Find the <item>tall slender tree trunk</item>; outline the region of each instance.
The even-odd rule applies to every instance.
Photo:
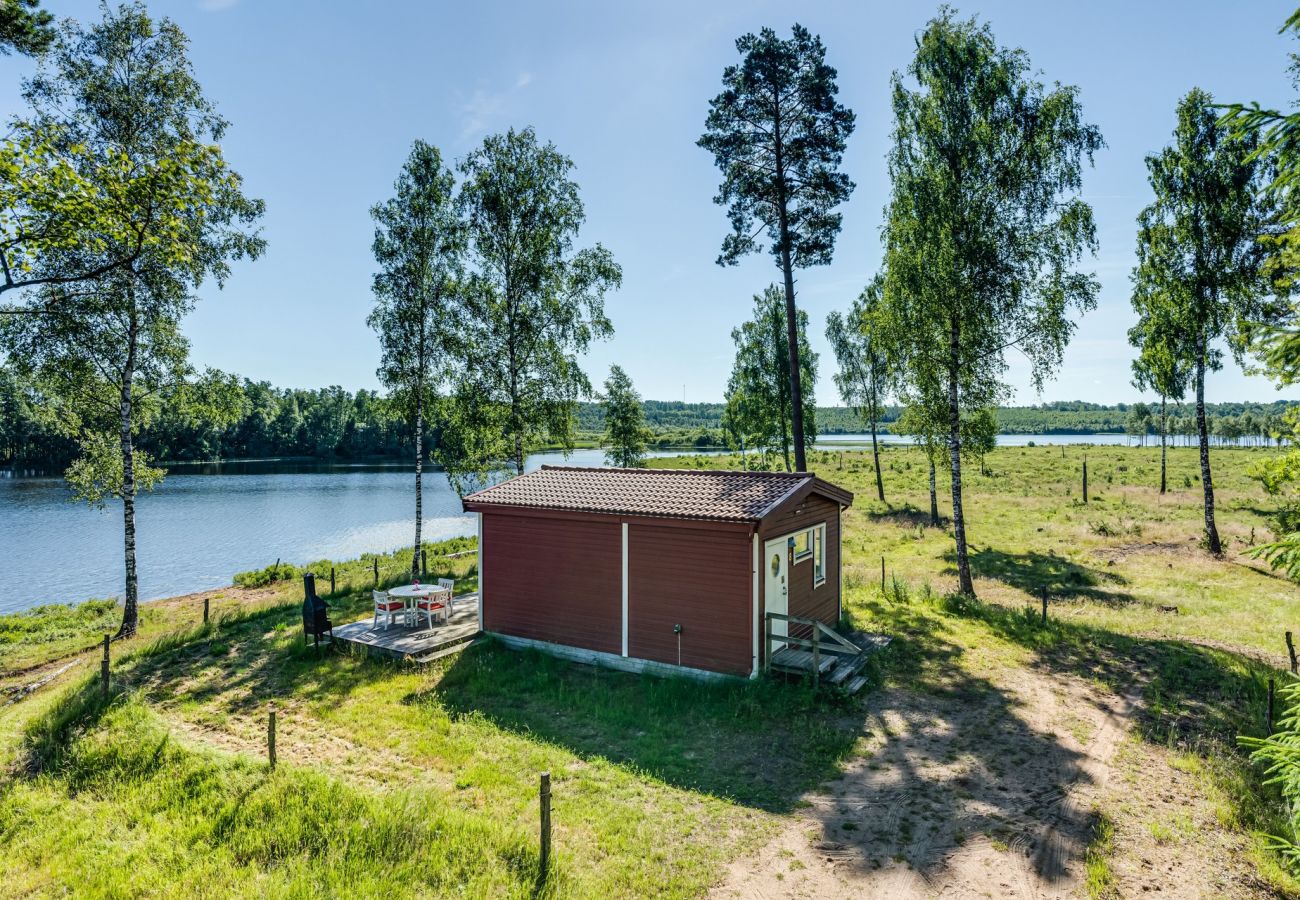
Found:
[[[415,424],[415,518],[414,551],[412,561],[412,577],[419,576],[422,547],[422,473],[423,451],[423,403],[422,378],[417,378]]]
[[[885,493],[884,493],[879,449],[877,439],[877,424],[874,412],[871,422],[872,448],[874,461],[876,484],[878,493],[878,497],[881,502],[885,502]]]
[[[1163,395],[1161,398],[1161,423],[1160,427],[1161,453],[1160,495],[1165,495],[1167,487],[1167,406],[1166,399]]]
[[[790,437],[787,429],[785,417],[783,415],[781,423],[781,434],[783,451],[785,467],[787,472],[792,471],[790,449]]]
[[[138,321],[134,307],[134,294],[132,290],[132,309],[128,327],[128,346],[120,388],[119,403],[120,446],[123,468],[121,491],[124,531],[124,559],[125,577],[123,619],[117,637],[126,638],[134,636],[138,626],[138,582],[136,552],[135,507],[136,491],[132,427],[133,411],[133,378],[138,348]]]
[[[939,513],[938,509],[936,475],[936,465],[933,455],[929,455],[929,483],[930,505],[930,523],[932,527],[938,527],[940,523]]]
[[[781,120],[778,112],[773,124],[773,131],[776,137],[774,149],[780,238],[781,244],[781,264],[784,282],[786,325],[788,340],[789,375],[791,402],[791,426],[795,460],[795,471],[807,472],[805,445],[805,435],[803,419],[801,373],[797,326],[797,312],[795,302],[787,204],[787,194],[784,170],[784,149],[781,137]]]
[[[1196,416],[1199,439],[1200,463],[1204,497],[1204,517],[1206,549],[1214,555],[1221,555],[1222,548],[1215,520],[1213,488],[1209,452],[1209,439],[1205,413],[1204,386],[1206,367],[1206,351],[1205,340],[1203,336],[1198,339],[1196,351]]]
[[[960,326],[954,316],[950,329],[948,388],[949,436],[953,522],[959,592],[974,597],[974,592],[967,548],[962,500],[960,414],[958,383],[960,340]]]

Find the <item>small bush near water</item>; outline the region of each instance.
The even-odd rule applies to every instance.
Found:
[[[80,604],[54,604],[41,606],[15,613],[0,615],[0,670],[8,669],[8,659],[12,651],[19,647],[41,644],[62,643],[89,643],[106,632],[116,630],[121,616],[121,609],[116,600],[88,600]]]

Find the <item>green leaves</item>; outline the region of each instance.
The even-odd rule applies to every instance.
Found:
[[[631,379],[619,365],[613,365],[605,382],[602,400],[605,423],[605,436],[608,447],[605,454],[606,462],[610,465],[625,468],[644,466],[648,431],[646,427],[642,399],[633,386]]]
[[[454,176],[435,147],[417,139],[394,187],[396,195],[370,210],[376,226],[373,250],[379,270],[372,281],[376,304],[366,321],[379,335],[382,359],[377,373],[410,424],[423,428],[422,418],[435,401],[439,388],[451,375],[452,355],[456,347],[457,295],[462,278],[466,230],[456,208]]]
[[[593,341],[611,336],[613,328],[604,311],[604,295],[621,284],[622,272],[609,251],[600,246],[574,249],[585,215],[576,182],[569,176],[574,164],[551,144],[540,144],[532,128],[490,136],[460,166],[463,181],[457,202],[468,234],[469,258],[464,281],[459,285],[457,313],[452,323],[456,370],[437,456],[457,486],[479,480],[506,458],[522,473],[526,451],[545,439],[571,448],[574,437],[574,403],[591,394],[591,386],[577,359]]]
[[[836,70],[825,63],[825,48],[820,39],[796,23],[789,40],[780,39],[771,28],[743,36],[735,42],[742,61],[723,70],[723,89],[711,102],[705,133],[696,143],[712,153],[724,178],[714,202],[727,207],[733,231],[724,241],[718,264],[733,265],[743,256],[762,249],[754,237],[759,230],[769,233],[770,251],[780,264],[787,248],[794,267],[829,264],[842,217],[833,208],[848,199],[855,185],[838,168],[855,120],[853,112],[837,102]]]
[[[755,295],[753,318],[732,331],[736,354],[727,390],[727,406],[724,425],[745,446],[778,452],[783,455],[787,469],[791,469],[791,451],[795,439],[791,426],[792,416],[786,312],[783,293],[777,285],[770,285],[763,293]],[[799,354],[802,384],[812,387],[815,383],[818,358],[807,342],[807,312],[798,311]],[[811,390],[803,395],[803,410],[807,445],[811,446],[816,439],[815,404]]]

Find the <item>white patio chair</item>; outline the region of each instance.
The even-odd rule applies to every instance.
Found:
[[[386,616],[384,628],[387,630],[393,622],[393,615],[400,613],[405,617],[406,603],[400,598],[391,597],[386,591],[372,591],[374,606],[374,627],[378,627],[380,615]]]
[[[439,578],[438,583],[439,587],[445,589],[447,593],[446,601],[449,614],[454,612],[454,587],[455,583],[453,579],[447,578]]]
[[[421,597],[417,599],[415,612],[417,626],[419,618],[423,616],[428,620],[429,629],[433,628],[435,615],[445,620],[448,615],[448,609],[444,602],[445,598],[441,593],[428,597]]]

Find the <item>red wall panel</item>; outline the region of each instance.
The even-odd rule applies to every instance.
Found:
[[[622,602],[622,566],[621,525],[616,521],[545,518],[483,512],[484,627],[486,631],[617,654],[621,652]]]
[[[678,664],[678,639],[673,625],[681,624],[680,665],[742,675],[750,674],[752,663],[752,546],[750,536],[744,531],[687,527],[678,522],[671,526],[629,525],[629,656],[673,664]]]

